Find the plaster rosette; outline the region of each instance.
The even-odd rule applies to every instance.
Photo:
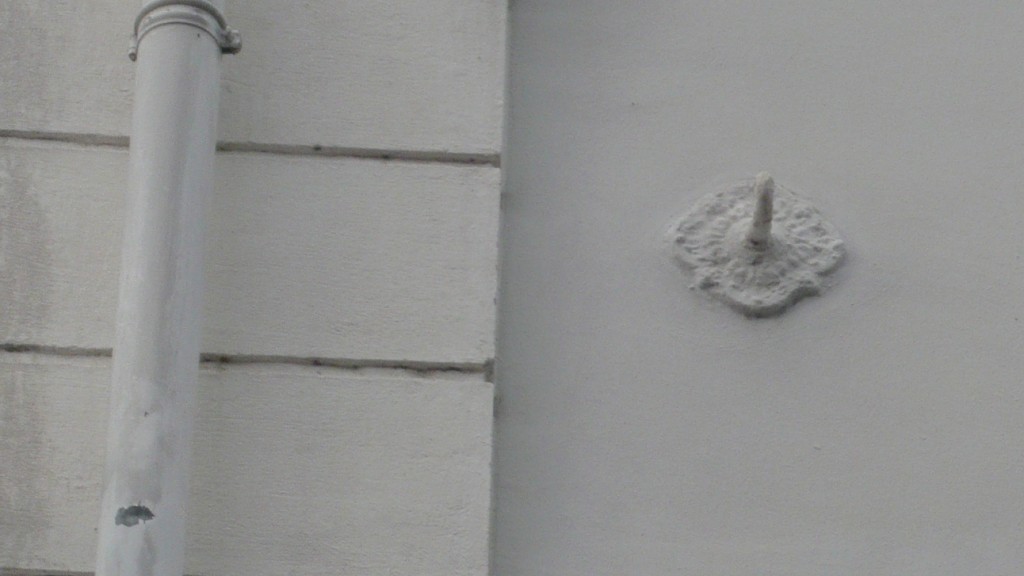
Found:
[[[845,256],[844,244],[834,226],[825,219],[819,211],[794,193],[776,185],[768,173],[760,173],[755,180],[727,190],[712,193],[700,199],[696,205],[671,228],[670,237],[675,258],[682,267],[692,273],[694,281],[691,288],[704,291],[749,317],[766,317],[778,315],[806,296],[818,295],[828,287],[829,275],[839,267]]]

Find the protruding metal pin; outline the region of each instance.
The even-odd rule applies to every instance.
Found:
[[[756,203],[750,230],[746,238],[748,246],[755,250],[767,250],[771,243],[771,228],[773,212],[774,181],[768,172],[762,172],[757,175],[754,188],[755,199]]]

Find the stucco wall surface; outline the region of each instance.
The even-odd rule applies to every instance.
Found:
[[[224,13],[243,35],[244,52],[223,68],[219,127],[222,141],[241,143],[498,154],[500,149],[505,67],[505,3],[492,0],[422,0],[374,3],[314,1],[291,3],[286,8],[278,2],[226,0]],[[6,0],[0,6],[0,22],[5,23],[0,75],[5,80],[0,88],[0,127],[28,131],[125,136],[130,130],[133,73],[125,57],[138,3],[115,0]]]
[[[496,167],[234,152],[222,152],[217,159],[217,194],[210,201],[203,346],[208,353],[375,359],[396,362],[444,362],[473,365],[493,357],[495,273],[499,171]],[[127,149],[19,139],[0,139],[0,181],[6,201],[0,214],[8,224],[4,237],[10,249],[4,264],[7,294],[17,302],[0,319],[2,341],[109,349],[113,341],[127,167]]]
[[[1014,3],[799,1],[795,2],[521,1],[512,3],[509,137],[503,219],[501,300],[498,354],[496,573],[500,575],[940,575],[1024,573],[1024,266],[1023,132],[1024,80],[1020,65],[1024,8]],[[695,291],[663,245],[668,227],[704,194],[752,177],[762,169],[813,202],[841,232],[850,253],[831,290],[773,319],[750,320]]]
[[[494,351],[499,194],[504,95],[506,2],[453,0],[422,2],[229,2],[225,10],[230,25],[243,33],[243,52],[224,58],[216,190],[208,205],[202,371],[188,539],[188,573],[208,576],[302,574],[487,575],[490,535],[493,390],[489,373]],[[0,2],[0,246],[0,569],[90,572],[94,565],[121,243],[133,74],[126,52],[132,21],[141,3],[14,0]]]
[[[378,369],[344,370],[328,367],[251,364],[207,365],[202,369],[187,543],[188,574],[379,574],[402,573],[479,575],[487,573],[491,442],[492,388],[475,376],[456,373],[414,373]],[[0,453],[3,457],[4,504],[0,558],[21,568],[89,571],[94,557],[99,487],[102,481],[110,362],[104,358],[62,358],[49,355],[0,353]]]

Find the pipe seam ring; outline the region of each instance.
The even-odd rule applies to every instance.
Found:
[[[129,60],[136,61],[141,40],[150,31],[162,25],[175,24],[189,25],[206,32],[219,46],[222,53],[229,54],[239,53],[241,46],[241,36],[237,30],[229,28],[225,18],[218,8],[207,0],[153,0],[142,7],[135,20],[134,28],[129,49]]]

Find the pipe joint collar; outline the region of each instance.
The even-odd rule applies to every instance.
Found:
[[[148,32],[163,25],[176,24],[188,25],[200,29],[213,38],[224,54],[238,53],[241,48],[241,37],[239,32],[228,27],[225,18],[218,8],[207,0],[153,0],[143,6],[135,20],[134,29],[129,50],[129,59],[136,61],[141,40]]]

